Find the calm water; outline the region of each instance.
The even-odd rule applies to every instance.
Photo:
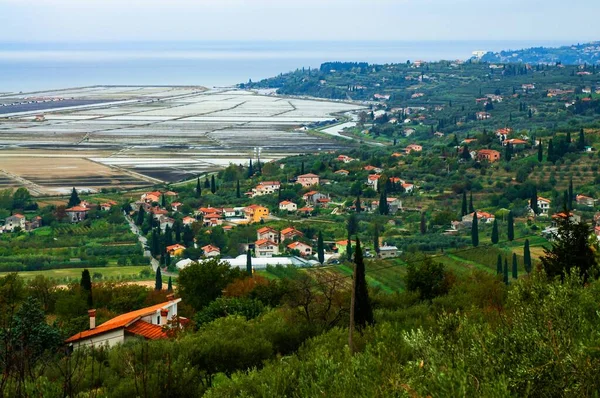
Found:
[[[536,46],[555,46],[569,43],[532,41],[508,42],[504,41],[486,42],[477,41],[431,42],[257,42],[147,43],[56,43],[44,44],[0,43],[0,92],[30,91],[93,85],[184,85],[227,86],[251,80],[258,80],[302,67],[318,67],[323,61],[364,61],[372,63],[389,63],[413,60],[468,59],[474,50],[496,51]]]

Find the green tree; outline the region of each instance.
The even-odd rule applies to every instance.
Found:
[[[469,200],[469,213],[471,213],[475,212],[473,201],[473,195],[471,190]]]
[[[73,207],[79,205],[81,201],[78,195],[77,191],[73,186],[72,190],[67,207]]]
[[[173,291],[172,283],[172,279],[171,276],[169,276],[167,290],[169,293]]]
[[[524,245],[524,266],[527,273],[530,273],[532,270],[532,263],[530,251],[530,244],[528,239],[526,239]]]
[[[363,208],[362,210],[360,195],[357,195],[356,201],[355,204],[356,212],[358,213],[362,212]]]
[[[162,279],[161,268],[159,267],[158,266],[156,271],[155,278],[155,290],[159,291],[162,290]]]
[[[492,244],[497,244],[499,240],[499,234],[497,221],[495,218],[492,226],[491,239]]]
[[[354,214],[350,214],[347,220],[347,231],[349,235],[355,235],[358,231],[359,224],[357,216]]]
[[[583,129],[583,127],[580,131],[578,140],[577,145],[577,149],[580,151],[584,151],[586,146],[585,137]]]
[[[253,166],[252,159],[249,160],[248,173],[248,178],[252,178],[254,174],[254,170]]]
[[[144,222],[145,217],[145,213],[144,209],[142,205],[140,205],[137,215],[136,221],[136,225],[138,226],[142,226]]]
[[[241,181],[237,180],[236,185],[236,198],[241,198],[240,182]]]
[[[198,198],[202,197],[201,196],[202,190],[200,180],[198,176],[197,178],[197,182],[195,190],[196,196]]]
[[[367,287],[366,276],[366,272],[361,247],[359,238],[357,236],[354,260],[354,280],[353,287],[354,305],[352,309],[354,313],[354,324],[357,330],[362,330],[368,325],[373,325],[374,323],[373,313]]]
[[[538,199],[537,188],[535,185],[532,190],[532,194],[530,200],[530,207],[534,214],[535,215],[539,214],[540,212],[538,204]]]
[[[538,144],[538,148],[537,157],[539,163],[540,161],[540,164],[543,160],[543,146],[541,142]]]
[[[352,248],[351,235],[348,231],[347,241],[347,245],[346,249],[347,253],[346,253],[348,261],[352,261]]]
[[[387,193],[385,188],[381,189],[381,190],[378,208],[380,216],[381,215],[388,215],[389,213],[389,207],[387,201]]]
[[[409,262],[407,266],[407,273],[405,279],[407,291],[418,292],[421,300],[431,300],[439,296],[447,294],[450,288],[449,278],[444,266],[442,263],[434,262],[429,256],[421,262],[417,263],[413,262]]]
[[[513,253],[512,260],[512,277],[513,279],[517,279],[518,277],[518,265],[516,253]]]
[[[379,239],[380,241],[379,231],[379,227],[380,226],[376,225],[374,227],[374,233],[373,240],[374,250],[376,254],[379,254],[380,252],[380,246]]]
[[[507,232],[509,242],[514,240],[514,217],[512,212],[511,210],[508,214],[507,220],[508,222],[508,230]]]
[[[212,175],[211,178],[211,184],[210,188],[212,193],[215,194],[217,189],[214,175]]]
[[[505,257],[504,263],[503,276],[503,280],[506,285],[510,284],[509,283],[509,271],[508,262],[506,258]]]
[[[468,214],[467,207],[467,200],[466,191],[463,191],[462,200],[461,212],[461,216],[466,216],[464,215]]]
[[[246,270],[247,274],[251,277],[253,276],[252,267],[252,258],[250,249],[248,247],[246,254]]]
[[[425,235],[427,231],[426,221],[425,212],[421,212],[420,229],[420,233],[423,235]]]
[[[568,188],[568,198],[569,204],[568,208],[571,209],[573,209],[573,204],[575,197],[574,198],[573,180],[571,175]]]
[[[471,232],[472,245],[476,248],[479,244],[479,238],[478,221],[478,217],[476,212],[474,212],[473,215],[472,227]]]
[[[223,290],[228,285],[235,280],[247,276],[246,272],[242,271],[238,268],[231,268],[227,262],[222,262],[215,258],[194,263],[180,271],[178,281],[178,291],[184,301],[196,310],[199,310],[221,295]]]
[[[87,304],[88,308],[92,308],[93,306],[92,283],[90,274],[88,269],[83,269],[82,274],[80,282],[80,286],[82,290],[82,292],[86,295],[87,299]]]
[[[590,241],[590,237],[592,230],[590,226],[583,222],[576,223],[568,216],[566,217],[560,217],[556,220],[558,228],[556,239],[553,241],[550,249],[544,248],[544,254],[540,259],[547,276],[551,279],[559,276],[563,281],[565,276],[570,274],[572,269],[578,269],[579,274],[585,284],[590,277],[595,277],[597,273],[597,266],[596,249]]]
[[[556,158],[556,154],[554,150],[553,141],[554,140],[550,139],[548,144],[547,157],[547,161],[554,163],[557,159]]]
[[[161,207],[166,208],[167,206],[166,196],[167,195],[163,194],[161,196]]]
[[[498,254],[497,259],[497,274],[500,275],[504,272],[503,271],[502,258],[500,254]]]
[[[323,240],[322,233],[323,232],[319,231],[317,245],[317,255],[319,263],[324,264],[325,259],[324,256],[324,244]]]

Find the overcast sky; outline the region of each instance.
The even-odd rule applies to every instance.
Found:
[[[0,41],[82,41],[195,40],[403,40],[553,40],[581,42],[600,39],[600,0],[511,0],[493,1],[471,0],[305,0],[301,1],[281,0],[0,0]]]

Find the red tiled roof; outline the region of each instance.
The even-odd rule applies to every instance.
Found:
[[[154,340],[159,339],[163,339],[168,337],[162,326],[153,324],[140,320],[138,320],[125,328],[125,332],[145,337],[143,338]]]
[[[259,239],[261,240],[257,240],[255,243],[256,246],[261,246],[267,244],[271,245],[272,246],[277,246],[277,244],[276,243],[271,241],[267,239]]]
[[[211,245],[207,245],[203,247],[202,246],[202,250],[206,253],[212,252],[215,251],[220,253],[220,249],[217,247]]]
[[[286,235],[291,233],[295,233],[301,235],[303,234],[299,231],[292,227],[290,227],[283,229],[281,232],[282,235]]]
[[[166,251],[168,252],[177,250],[182,249],[186,250],[186,247],[180,244],[173,244],[175,245],[168,246],[166,247]]]
[[[170,305],[173,302],[167,302],[133,311],[116,317],[104,323],[93,329],[80,332],[66,340],[67,343],[76,341],[98,335],[116,329],[129,326],[136,320],[144,316],[152,314],[161,309]],[[178,302],[182,300],[180,299],[175,301]]]
[[[306,193],[302,196],[311,196],[318,193],[318,191],[310,191]]]
[[[317,178],[320,176],[310,173],[308,174],[300,175],[296,178]]]
[[[268,232],[277,232],[277,231],[270,227],[263,227],[259,229],[258,228],[257,233],[262,234]]]
[[[85,207],[79,206],[75,206],[70,208],[69,208],[64,211],[69,212],[84,212],[89,211],[89,209]]]
[[[294,242],[286,246],[290,249],[295,249],[299,246],[303,246],[310,247],[310,246],[304,243],[300,242]]]

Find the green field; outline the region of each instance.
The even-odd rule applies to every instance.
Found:
[[[107,267],[93,268],[89,269],[92,276],[98,273],[102,275],[102,278],[92,278],[96,280],[110,281],[125,280],[153,279],[153,272],[150,273],[151,276],[147,278],[140,278],[140,273],[142,270],[149,269],[149,266],[123,266],[121,267]],[[65,268],[63,269],[58,269],[38,271],[26,271],[17,273],[24,279],[31,279],[39,275],[41,275],[51,279],[63,282],[80,280],[83,268]],[[0,277],[6,276],[9,273],[0,273]]]

